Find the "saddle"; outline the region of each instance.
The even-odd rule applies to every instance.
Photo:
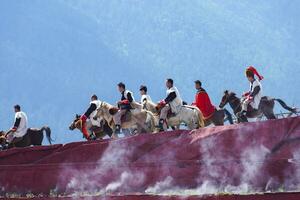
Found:
[[[248,105],[248,108],[246,113],[246,117],[250,118],[254,118],[260,114],[260,111],[256,109],[255,109],[251,106]]]
[[[92,126],[90,129],[91,131],[95,133],[98,132],[102,132],[103,130],[103,128],[101,127],[96,126]]]
[[[254,118],[260,115],[261,113],[261,109],[263,106],[264,105],[269,104],[269,100],[267,96],[263,96],[260,101],[258,109],[254,109],[250,104],[248,105],[247,110],[246,117],[250,118]]]
[[[171,111],[171,109],[168,111],[167,118],[175,117],[177,115]]]
[[[168,111],[167,118],[175,117],[176,115],[177,114],[173,113],[171,109]],[[161,109],[164,108],[159,105],[157,105],[156,108],[158,112],[159,116],[161,112]]]
[[[128,109],[126,109],[126,113],[121,117],[121,123],[122,123],[126,122],[131,121],[132,116],[130,110]],[[112,115],[115,115],[120,109],[117,107],[113,107],[109,109],[109,113]]]
[[[131,110],[127,110],[125,114],[121,117],[121,123],[122,123],[126,122],[131,121],[132,115],[130,111]]]

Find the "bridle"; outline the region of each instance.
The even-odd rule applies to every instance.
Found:
[[[232,105],[234,105],[232,104],[236,101],[240,101],[238,97],[234,98],[236,99],[232,99],[230,100],[229,98],[228,103]],[[240,107],[241,109],[241,103],[239,102],[237,107],[236,107],[233,111],[235,114]]]
[[[229,93],[227,97],[226,95],[226,98],[227,102],[223,102],[226,100],[222,100],[221,103],[221,105],[225,106],[228,102],[230,105],[233,105],[235,101],[239,101],[239,97],[238,99],[237,97],[233,99],[229,97],[231,96]],[[238,103],[238,106],[234,109],[233,110],[233,111],[235,114],[237,110],[241,107],[241,103]]]

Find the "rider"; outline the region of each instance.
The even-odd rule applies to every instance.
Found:
[[[141,99],[141,103],[143,103],[145,101],[152,101],[151,98],[147,93],[147,87],[145,85],[141,85],[140,88]]]
[[[173,112],[171,113],[177,114],[180,110],[183,104],[183,102],[180,96],[178,89],[174,86],[173,85],[173,80],[171,79],[167,79],[166,82],[167,91],[166,92],[167,97],[163,100],[160,101],[159,104],[160,107],[164,107],[161,110],[159,124],[160,131],[163,131],[163,125],[165,121],[170,110]]]
[[[212,104],[208,94],[202,87],[202,84],[200,80],[197,80],[193,83],[195,83],[195,88],[197,91],[195,98],[195,102],[192,103],[192,105],[198,107],[202,113],[204,117],[204,119],[209,119],[214,113],[216,109],[214,105]]]
[[[120,82],[118,85],[118,89],[121,94],[121,99],[118,103],[119,110],[118,111],[113,117],[116,127],[116,134],[120,133],[121,125],[121,119],[122,117],[125,113],[133,108],[131,104],[135,102],[134,99],[132,91],[126,90],[126,87],[124,83]]]
[[[97,126],[97,124],[96,124],[98,121],[94,119],[95,114],[96,116],[97,110],[100,106],[102,101],[98,100],[97,94],[96,96],[95,94],[91,96],[91,100],[89,108],[87,110],[80,118],[82,121],[82,131],[84,135],[85,138],[89,140],[93,140],[96,139],[94,134],[93,133],[89,134],[87,129],[86,124],[87,119],[90,119],[93,125]]]
[[[246,121],[247,121],[245,115],[249,110],[249,106],[251,110],[258,110],[259,105],[262,97],[262,86],[260,82],[264,77],[260,75],[257,71],[253,66],[249,66],[246,70],[246,76],[248,80],[250,83],[250,91],[244,94],[243,95],[242,106],[242,110],[240,114],[238,115],[241,117]],[[257,76],[259,80],[255,79],[255,75]]]
[[[15,118],[13,128],[10,129],[6,136],[8,143],[13,143],[17,142],[22,139],[22,138],[27,132],[27,125],[28,123],[27,116],[21,109],[20,105],[16,105],[14,106],[15,114]]]

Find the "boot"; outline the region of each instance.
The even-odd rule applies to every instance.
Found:
[[[95,135],[93,134],[92,134],[89,136],[90,140],[96,140],[97,139]]]
[[[164,119],[160,119],[159,122],[159,130],[160,132],[164,131],[163,124],[164,126]]]
[[[115,134],[120,134],[121,125],[120,127],[120,125],[116,125]]]
[[[237,114],[238,118],[238,121],[241,122],[248,122],[248,120],[246,116],[247,112],[248,111],[243,111],[245,110],[241,111],[241,112]]]

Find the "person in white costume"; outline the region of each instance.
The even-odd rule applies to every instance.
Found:
[[[151,97],[147,94],[147,86],[143,85],[141,85],[140,88],[141,99],[140,103],[143,104],[144,101],[147,101],[152,102],[152,101]]]
[[[263,79],[263,75],[262,77],[253,66],[249,66],[246,70],[246,76],[247,78],[250,83],[250,89],[248,93],[243,94],[242,103],[242,110],[239,114],[238,112],[238,116],[242,118],[243,121],[247,121],[246,116],[247,112],[257,111],[259,109],[259,105],[262,97],[262,86],[260,81]],[[259,80],[255,79],[255,75],[257,76]]]
[[[87,125],[86,121],[89,120],[91,121],[91,125],[94,126],[99,126],[100,124],[100,119],[94,118],[97,113],[97,109],[100,107],[101,103],[100,99],[99,101],[97,95],[93,94],[95,95],[92,95],[90,105],[86,112],[79,118],[82,120],[82,132],[85,138],[89,140],[95,140],[96,138],[96,136],[90,130],[91,127],[90,127],[85,126]]]
[[[173,80],[171,79],[167,79],[166,82],[167,91],[166,92],[166,96],[167,96],[164,100],[160,101],[159,106],[164,108],[161,109],[159,124],[160,130],[161,131],[163,131],[163,125],[165,121],[170,110],[171,110],[172,113],[176,114],[179,112],[183,105],[183,102],[181,98],[178,90],[173,84]]]
[[[134,111],[135,100],[134,99],[133,94],[131,91],[127,90],[125,84],[121,82],[118,85],[118,89],[121,94],[121,99],[118,103],[119,110],[118,111],[115,115],[114,113],[113,119],[116,126],[116,130],[115,133],[118,134],[120,133],[121,127],[121,119],[122,117],[126,112],[131,110]]]
[[[14,107],[15,113],[15,118],[13,128],[11,128],[10,132],[9,130],[6,136],[8,144],[9,143],[14,143],[20,141],[25,134],[27,133],[28,127],[28,121],[27,116],[25,112],[21,111],[21,107],[19,105],[15,105]]]

